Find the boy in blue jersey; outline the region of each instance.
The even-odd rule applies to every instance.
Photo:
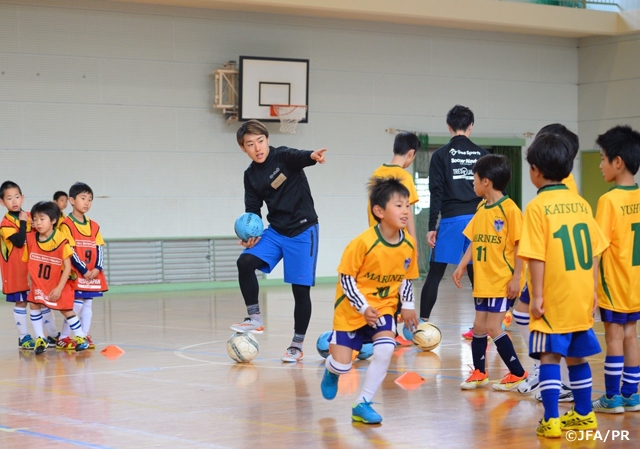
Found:
[[[264,333],[264,327],[258,299],[259,286],[255,270],[269,273],[284,258],[284,281],[291,284],[295,302],[294,315],[294,335],[291,343],[282,357],[283,362],[297,362],[303,358],[303,343],[311,315],[310,287],[314,285],[318,246],[319,225],[307,179],[304,173],[304,167],[325,163],[325,148],[314,151],[303,151],[285,147],[269,147],[269,132],[263,124],[256,120],[249,120],[237,130],[237,141],[240,147],[253,161],[244,173],[245,211],[261,216],[261,207],[265,202],[268,210],[267,219],[270,225],[260,237],[239,242],[245,249],[237,261],[239,284],[247,309],[248,317],[242,322],[231,325],[231,329],[238,332]]]

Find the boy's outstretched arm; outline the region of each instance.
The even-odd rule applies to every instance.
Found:
[[[326,148],[322,148],[317,150],[316,150],[311,153],[311,159],[321,164],[325,163],[325,153],[327,150]]]

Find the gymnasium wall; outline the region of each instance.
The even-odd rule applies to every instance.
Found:
[[[587,38],[580,40],[579,51],[579,100],[578,104],[579,134],[582,149],[594,149],[596,137],[615,125],[626,124],[640,131],[640,66],[638,56],[640,52],[640,34],[610,38]],[[640,181],[640,176],[635,177]]]
[[[241,55],[310,59],[310,124],[299,125],[297,135],[281,135],[276,124],[270,125],[272,144],[308,149],[328,147],[327,164],[306,169],[321,222],[321,243],[318,276],[334,276],[344,246],[366,226],[366,179],[378,165],[390,161],[393,136],[384,129],[395,128],[446,135],[445,114],[456,102],[471,107],[476,114],[475,136],[521,137],[551,122],[562,122],[575,131],[578,125],[578,40],[389,24],[76,0],[0,1],[0,145],[3,178],[20,183],[26,196],[26,208],[81,179],[94,187],[95,199],[89,215],[100,223],[105,238],[231,235],[233,221],[243,210],[242,172],[250,161],[235,144],[236,122],[228,126],[219,112],[212,108],[213,70]],[[523,196],[525,203],[535,195],[535,190],[525,178]],[[281,266],[270,277],[282,278]]]

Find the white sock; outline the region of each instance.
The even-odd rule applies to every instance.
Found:
[[[14,307],[13,311],[14,319],[20,338],[22,338],[29,333],[28,329],[27,320],[28,322],[27,316],[27,312],[26,307],[22,308],[23,307]]]
[[[66,338],[70,337],[71,333],[71,329],[66,318],[63,324],[61,333],[60,338]],[[78,316],[79,316],[82,309],[83,303],[83,301],[79,299],[75,299],[74,302],[73,312]]]
[[[44,338],[43,323],[43,319],[42,314],[40,310],[30,310],[30,315],[31,323],[33,327],[34,331],[34,336],[37,338]]]
[[[565,358],[563,357],[560,362],[561,380],[563,385],[569,387],[571,383],[570,381],[568,369]]]
[[[73,316],[67,318],[66,321],[74,335],[81,337],[85,337],[86,335],[82,330],[82,326],[77,316],[73,314]]]
[[[529,330],[530,314],[527,312],[521,312],[513,310],[512,314],[514,320],[518,326],[519,331],[524,341],[528,353],[530,338],[530,328]],[[537,360],[531,358],[534,362],[534,367],[538,364]]]
[[[365,378],[361,392],[356,400],[356,404],[364,401],[371,402],[376,393],[380,387],[386,376],[392,355],[396,346],[393,338],[386,337],[382,337],[377,339],[373,342],[374,354],[366,373]]]
[[[45,307],[41,307],[41,313],[43,318],[43,322],[44,328],[46,335],[53,337],[56,337],[58,334],[57,328],[54,316],[54,314],[52,314],[50,309]]]
[[[327,370],[337,375],[344,374],[348,373],[351,368],[352,364],[351,363],[345,364],[340,363],[334,360],[330,354],[325,361],[325,366]]]
[[[82,329],[84,333],[88,335],[91,326],[92,318],[92,299],[85,299],[81,308],[80,314],[80,318],[82,325]],[[75,311],[75,305],[74,308]]]

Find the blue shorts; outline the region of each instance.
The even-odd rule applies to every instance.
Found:
[[[387,314],[379,317],[375,327],[366,325],[352,332],[342,331],[333,331],[329,339],[330,344],[336,345],[346,346],[359,352],[363,344],[372,342],[375,335],[380,332],[385,331],[392,331],[395,335],[396,329],[396,325],[392,315]]]
[[[562,334],[547,334],[537,331],[531,331],[529,345],[530,351],[529,356],[535,359],[540,359],[540,354],[544,352],[556,353],[564,357],[573,357],[577,358],[586,357],[597,354],[601,352],[601,348],[593,329],[589,330]]]
[[[474,298],[475,304],[475,310],[480,312],[503,313],[510,309],[516,300],[505,298]]]
[[[6,295],[6,301],[9,302],[25,302],[27,301],[28,291],[24,291],[24,292],[11,293],[11,294]]]
[[[525,284],[522,291],[520,296],[519,299],[521,302],[527,304],[527,305],[530,304],[530,296],[527,283],[525,283]]]
[[[627,313],[619,312],[611,311],[613,310],[604,309],[600,307],[600,313],[602,322],[619,324],[623,325],[628,323],[632,323],[640,320],[640,312]]]
[[[284,258],[284,279],[286,283],[305,286],[314,286],[317,261],[318,249],[319,225],[315,224],[297,236],[287,237],[280,234],[270,226],[264,231],[259,242],[252,248],[245,249],[242,254],[250,254],[264,261],[265,265],[259,268],[263,273],[270,273],[280,261]]]
[[[436,238],[436,243],[431,253],[431,261],[458,265],[471,241],[463,235],[463,231],[474,215],[463,215],[459,216],[441,219],[438,228]]]
[[[76,290],[74,295],[74,299],[81,299],[83,300],[88,299],[92,299],[97,297],[101,297],[103,296],[103,292],[98,292],[84,291]]]

